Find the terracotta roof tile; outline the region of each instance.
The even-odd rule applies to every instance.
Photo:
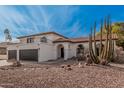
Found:
[[[52,42],[55,42],[53,43],[62,42],[71,42],[71,40],[70,39],[60,38],[58,39]]]
[[[81,38],[76,38],[66,39],[60,38],[54,41],[54,43],[61,42],[65,42],[78,43],[85,42],[89,42],[89,37],[79,37]],[[114,35],[113,33],[112,38],[116,40],[117,38],[118,40],[118,37],[115,33]],[[96,41],[100,41],[100,36],[96,36]],[[106,36],[105,34],[102,38],[103,41],[106,40]]]

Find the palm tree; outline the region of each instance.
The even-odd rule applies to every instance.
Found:
[[[5,37],[5,41],[12,41],[12,36],[11,38],[10,31],[7,29],[4,30]]]

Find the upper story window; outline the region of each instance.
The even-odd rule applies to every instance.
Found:
[[[27,38],[27,43],[33,43],[34,41],[34,39],[32,38]]]
[[[40,42],[48,43],[47,42],[47,38],[45,37],[41,37]]]

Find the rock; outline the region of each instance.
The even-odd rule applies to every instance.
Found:
[[[31,70],[35,70],[35,68],[31,68]]]
[[[66,66],[62,65],[61,68],[64,68]]]
[[[85,64],[86,66],[90,66],[92,63],[92,62],[89,55],[87,53],[86,58],[86,63]]]
[[[27,70],[25,67],[24,70]]]
[[[8,70],[8,68],[0,68],[2,70]]]
[[[18,61],[14,61],[12,65],[14,67],[20,67],[22,64]]]
[[[46,69],[49,69],[47,66]]]
[[[106,65],[108,63],[106,59],[102,59],[100,63],[103,65]]]
[[[71,67],[71,65],[67,65],[67,67]]]
[[[80,62],[78,65],[79,68],[83,68],[84,67]]]
[[[73,69],[69,67],[69,68],[66,69],[69,71],[71,71]]]

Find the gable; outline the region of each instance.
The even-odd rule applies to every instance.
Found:
[[[27,38],[33,38],[34,40],[34,42],[40,42],[41,38],[44,37],[48,40],[48,43],[53,41],[59,38],[67,38],[59,34],[52,32],[51,33],[49,32],[47,33],[45,33],[32,35],[20,37],[17,39],[20,39],[20,42],[23,43],[27,43]]]

